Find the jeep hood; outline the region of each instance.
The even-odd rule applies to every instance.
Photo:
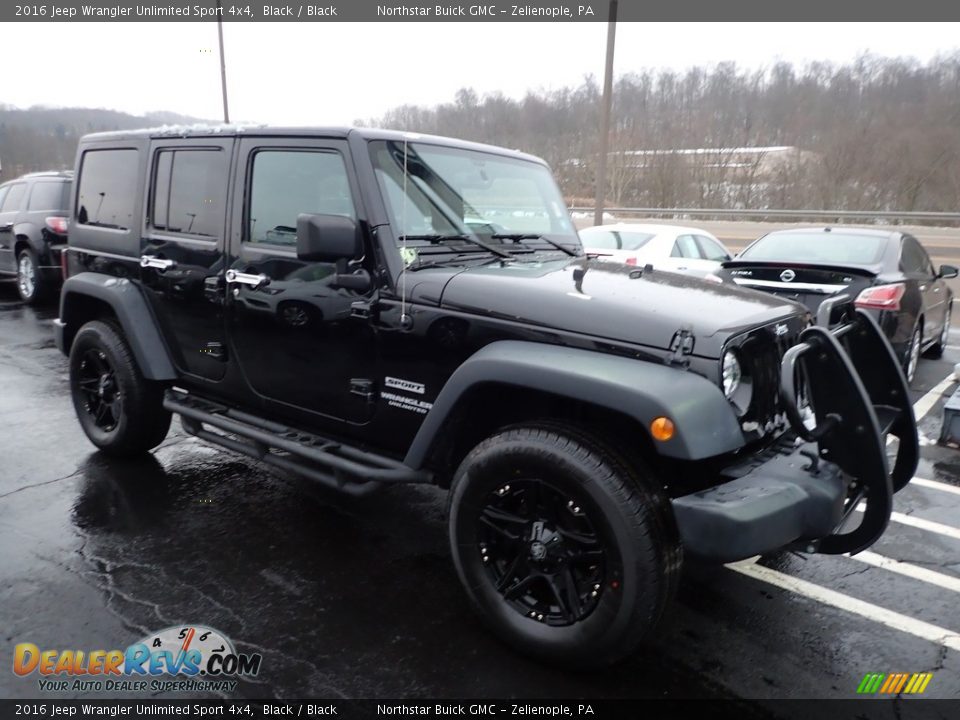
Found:
[[[511,263],[467,269],[455,274],[445,284],[438,300],[441,307],[605,339],[667,350],[675,334],[685,325],[691,329],[695,339],[693,355],[711,358],[718,357],[726,340],[746,330],[782,319],[803,315],[806,311],[802,306],[782,298],[725,284],[718,284],[673,272],[649,270],[618,263],[577,258],[540,263]]]

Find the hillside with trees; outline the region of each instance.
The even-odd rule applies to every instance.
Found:
[[[684,71],[654,70],[620,75],[615,84],[609,167],[608,206],[842,209],[957,212],[960,208],[960,56],[959,52],[922,64],[910,59],[865,56],[848,65],[814,63],[800,68],[782,62],[762,70],[745,70],[729,63]],[[518,100],[496,93],[481,96],[470,88],[459,89],[452,101],[435,107],[401,106],[359,124],[452,136],[519,149],[545,158],[552,166],[569,201],[590,205],[595,189],[601,92],[598,82],[590,76],[577,86],[548,91],[532,91]],[[137,116],[108,110],[39,108],[23,110],[0,105],[0,159],[4,179],[29,171],[72,167],[78,138],[88,132],[200,121],[168,112]]]
[[[0,179],[9,179],[25,173],[46,170],[68,169],[73,167],[78,140],[82,135],[93,132],[160,126],[166,124],[197,123],[198,119],[172,113],[160,112],[139,116],[103,109],[33,107],[26,110],[0,104],[0,164],[3,172]]]
[[[729,63],[682,72],[650,71],[622,75],[615,82],[609,168],[608,204],[614,206],[775,208],[960,211],[960,52],[925,64],[910,60],[866,56],[849,65],[811,64],[801,69],[782,62],[764,70],[748,71]],[[545,158],[553,167],[569,200],[590,204],[595,188],[601,89],[591,76],[579,86],[512,99],[496,93],[480,97],[471,89],[461,89],[452,102],[435,107],[401,106],[367,122],[371,125],[445,135],[521,149]]]

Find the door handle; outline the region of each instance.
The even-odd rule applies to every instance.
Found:
[[[263,274],[242,273],[232,269],[225,272],[225,279],[228,284],[241,284],[250,286],[256,288],[269,284],[270,278]]]
[[[174,260],[161,258],[154,256],[142,255],[140,259],[140,264],[142,268],[151,268],[163,271],[175,267],[176,263]]]

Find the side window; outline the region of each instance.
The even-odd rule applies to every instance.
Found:
[[[673,257],[680,257],[696,259],[700,257],[700,253],[693,235],[679,235],[675,243],[671,255]]]
[[[26,189],[26,183],[18,183],[10,186],[3,201],[3,205],[0,208],[0,212],[12,212],[20,209]]]
[[[911,236],[904,236],[901,248],[901,268],[904,272],[913,273],[929,273],[929,262],[926,253],[916,240]]]
[[[64,189],[64,183],[55,181],[53,182],[36,182],[31,191],[28,203],[28,211],[60,211],[65,209],[63,203]]]
[[[247,220],[246,242],[286,246],[295,246],[297,216],[304,213],[330,214],[356,218],[345,162],[340,154],[332,151],[263,149],[255,153],[253,160]]]
[[[221,236],[223,226],[226,190],[226,155],[221,149],[186,149],[162,150],[156,155],[153,185],[151,192],[151,211],[150,224],[156,230],[172,233],[180,233],[212,238]]]
[[[139,190],[138,153],[135,149],[87,150],[83,155],[79,179],[76,220],[78,224],[126,230],[132,226],[136,196]]]
[[[698,234],[696,238],[699,244],[702,254],[705,259],[718,262],[722,262],[730,259],[730,256],[722,246],[712,239]]]
[[[618,234],[610,231],[593,231],[582,235],[581,239],[584,246],[593,249],[600,249],[615,250],[620,249],[620,243]]]

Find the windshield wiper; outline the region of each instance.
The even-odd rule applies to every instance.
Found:
[[[442,234],[422,234],[418,235],[404,235],[399,238],[401,241],[408,240],[417,240],[430,242],[435,244],[451,240],[469,242],[482,248],[502,258],[512,258],[513,256],[507,251],[498,248],[469,235],[459,234],[444,235]]]
[[[494,262],[504,262],[505,258],[495,257],[496,258],[483,257],[479,257],[475,252],[468,255],[461,253],[457,253],[453,255],[441,258],[424,261],[419,261],[406,267],[406,270],[413,272],[428,268],[443,267],[453,264],[462,264],[468,260],[482,260],[472,267],[483,265]],[[511,257],[510,260],[516,260]]]
[[[515,242],[519,242],[525,240],[541,240],[560,250],[570,256],[578,256],[578,253],[564,245],[546,236],[539,234],[505,233],[497,233],[490,236],[494,239],[510,240]]]

